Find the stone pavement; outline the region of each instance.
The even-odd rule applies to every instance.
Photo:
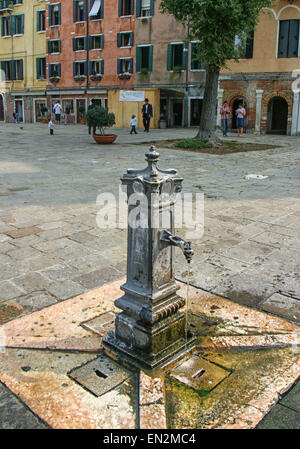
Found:
[[[0,324],[19,316],[33,312],[123,277],[126,269],[126,231],[117,229],[98,229],[95,216],[100,209],[96,204],[97,195],[102,192],[118,193],[120,176],[130,167],[139,169],[145,165],[144,154],[149,146],[145,142],[195,136],[195,130],[188,129],[154,130],[147,134],[141,132],[136,136],[130,136],[128,130],[116,129],[119,138],[113,146],[97,146],[87,132],[86,126],[56,126],[54,136],[49,136],[46,125],[25,125],[22,130],[14,124],[0,124]],[[161,156],[160,167],[165,168],[176,167],[184,177],[184,192],[205,193],[205,224],[204,235],[193,236],[194,260],[192,267],[191,284],[251,307],[256,307],[295,322],[300,323],[299,228],[300,205],[299,198],[300,157],[298,137],[245,135],[242,141],[277,144],[277,149],[220,156],[163,149],[157,144]],[[4,411],[12,403],[17,411],[24,406],[1,385],[0,396],[0,427],[39,427],[42,423],[26,409],[22,420],[16,419],[14,425]],[[176,261],[176,276],[185,282],[189,277],[181,253],[177,252]],[[283,419],[275,421],[283,409],[285,413],[288,407],[280,403],[270,419],[279,424]],[[244,179],[249,174],[265,175],[266,179]],[[187,230],[178,230],[179,236],[189,235]]]

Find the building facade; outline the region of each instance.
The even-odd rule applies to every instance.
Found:
[[[299,88],[297,80],[300,76],[299,42],[300,38],[300,0],[277,0],[272,8],[263,10],[257,28],[256,28],[245,52],[245,57],[236,62],[229,61],[227,69],[223,71],[220,77],[220,88],[218,102],[219,108],[224,100],[228,101],[232,111],[231,129],[236,129],[235,109],[240,101],[245,105],[247,112],[247,130],[259,133],[291,134],[295,135],[300,134]],[[217,123],[220,124],[220,116]]]
[[[0,5],[0,15],[1,25],[0,48],[1,79],[0,90],[0,121],[13,121],[13,114],[17,113],[20,121],[33,122],[42,119],[41,105],[45,102],[46,75],[45,71],[46,65],[45,40],[45,16],[46,2],[35,0],[1,0]]]

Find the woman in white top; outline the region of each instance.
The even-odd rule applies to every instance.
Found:
[[[245,121],[246,111],[242,104],[239,104],[239,106],[237,110],[235,112],[237,116],[237,123],[238,137],[240,137],[243,135],[243,131],[245,126]]]

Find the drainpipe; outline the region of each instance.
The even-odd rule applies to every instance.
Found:
[[[87,66],[86,85],[86,93],[88,96],[89,82],[89,9],[89,0],[86,0],[86,36],[87,46],[86,50]]]

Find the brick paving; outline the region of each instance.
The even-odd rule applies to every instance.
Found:
[[[159,140],[195,136],[195,129],[152,130],[147,136],[142,132],[132,137],[126,129],[116,129],[119,138],[113,146],[97,146],[83,126],[56,126],[55,135],[50,137],[46,125],[25,125],[23,130],[12,124],[1,124],[0,132],[0,324],[14,318],[40,309],[123,277],[126,270],[126,231],[118,229],[98,229],[95,218],[100,208],[96,203],[97,195],[102,192],[118,193],[120,176],[129,168],[140,168],[145,165],[144,154],[152,140],[156,140],[161,156],[160,166],[164,168],[176,167],[184,177],[184,192],[203,192],[205,196],[205,222],[204,235],[193,236],[192,242],[195,253],[192,269],[191,281],[193,285],[252,307],[256,307],[298,323],[300,311],[299,251],[300,237],[299,165],[300,161],[299,138],[282,136],[263,136],[245,135],[243,142],[270,143],[279,147],[275,149],[221,156],[160,149]],[[176,277],[184,281],[189,278],[181,252],[176,251]],[[13,425],[3,411],[3,400],[0,405],[0,429]],[[246,174],[260,174],[269,177],[262,179],[245,180]],[[39,422],[28,418],[27,427],[39,426]],[[190,235],[187,229],[182,229],[177,232],[182,237]],[[3,387],[7,399],[11,397]],[[277,407],[288,408],[280,403]],[[279,418],[285,410],[280,409]]]

